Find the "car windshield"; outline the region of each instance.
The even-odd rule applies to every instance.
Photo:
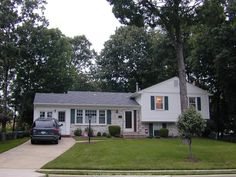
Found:
[[[35,121],[35,126],[33,127],[42,128],[50,128],[54,127],[53,121],[49,121],[45,120],[46,121]]]

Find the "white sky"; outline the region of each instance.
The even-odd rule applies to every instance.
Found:
[[[47,3],[45,13],[46,18],[49,20],[49,28],[58,28],[67,36],[72,37],[78,35],[85,35],[89,41],[93,44],[92,46],[98,53],[103,47],[104,42],[109,39],[110,35],[114,34],[116,28],[120,26],[120,24],[114,16],[112,12],[112,8],[106,0],[47,0]]]

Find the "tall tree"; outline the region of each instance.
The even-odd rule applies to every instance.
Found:
[[[186,77],[185,64],[184,59],[183,48],[185,35],[188,33],[188,27],[192,24],[195,11],[194,12],[195,8],[199,5],[199,1],[179,0],[166,0],[164,1],[160,0],[156,1],[146,0],[133,0],[129,1],[123,0],[107,0],[113,7],[113,12],[120,22],[124,24],[131,25],[136,25],[140,27],[146,25],[152,28],[159,26],[166,31],[171,40],[176,52],[176,56],[178,64],[178,70],[180,82],[180,93],[181,111],[183,112],[187,107],[187,98]]]
[[[235,58],[236,58],[234,50],[235,42],[235,18],[233,18],[235,11],[232,11],[236,6],[232,1],[222,1],[208,0],[197,10],[198,16],[198,23],[192,30],[192,35],[190,41],[192,47],[190,56],[188,58],[189,67],[191,67],[193,80],[197,78],[198,79],[197,84],[208,89],[213,95],[211,103],[211,109],[212,107],[211,116],[213,120],[215,120],[217,127],[217,132],[223,134],[223,132],[228,132],[233,129],[236,133],[236,112],[235,114],[236,96],[234,90],[236,89],[235,80],[236,62]]]
[[[31,23],[35,25],[44,25],[45,21],[42,14],[44,7],[45,1],[43,0],[28,1],[18,0],[1,0],[0,3],[0,43],[0,59],[1,77],[1,88],[3,92],[3,106],[4,114],[6,114],[10,98],[9,89],[11,83],[12,85],[12,79],[14,79],[15,71],[14,67],[19,56],[19,49],[17,43],[19,39],[19,34],[17,34],[17,28],[21,26],[25,23]],[[4,123],[2,126],[2,131],[5,131],[6,124]]]
[[[95,51],[91,49],[91,45],[92,45],[88,39],[83,35],[81,36],[75,36],[74,38],[70,39],[70,42],[72,46],[72,58],[71,63],[74,70],[73,73],[73,83],[71,88],[69,89],[74,90],[91,90],[95,89],[93,85],[95,83],[93,79],[93,76],[95,68],[94,62],[97,55]]]
[[[71,87],[72,83],[71,68],[72,68],[71,64],[72,48],[69,39],[61,33],[61,31],[57,29],[49,29],[42,27],[33,28],[30,26],[25,25],[18,29],[21,35],[21,39],[19,40],[20,52],[20,58],[17,62],[16,67],[16,79],[14,82],[14,93],[15,103],[18,108],[19,114],[22,120],[28,123],[32,122],[33,101],[35,92],[42,92],[65,93]]]
[[[105,44],[105,46],[97,60],[98,68],[98,76],[101,82],[101,87],[103,90],[118,91],[134,92],[136,88],[134,83],[138,82],[141,89],[157,83],[166,79],[176,74],[176,66],[174,61],[173,63],[174,55],[174,50],[170,43],[166,37],[166,35],[158,31],[153,30],[149,30],[133,26],[124,26],[116,30],[115,34],[111,36],[109,40]]]

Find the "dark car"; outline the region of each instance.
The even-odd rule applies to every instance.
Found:
[[[31,144],[34,144],[39,141],[50,141],[56,144],[58,144],[58,140],[62,139],[61,138],[61,134],[60,125],[57,119],[53,118],[39,118],[35,120],[32,126],[31,133]]]

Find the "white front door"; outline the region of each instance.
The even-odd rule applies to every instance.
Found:
[[[124,122],[124,131],[127,132],[133,132],[134,130],[134,124],[132,111],[125,111]]]
[[[63,125],[60,127],[61,131],[61,134],[64,135],[66,134],[66,120],[65,122],[66,118],[66,112],[64,111],[59,111],[58,114],[58,118],[59,124]]]

